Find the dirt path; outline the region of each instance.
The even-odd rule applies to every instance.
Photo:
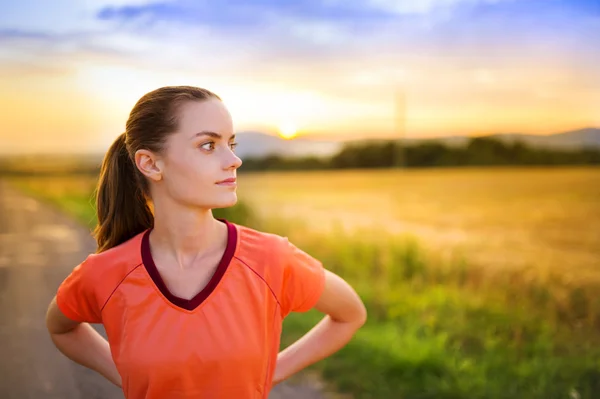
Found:
[[[0,397],[4,399],[104,399],[123,398],[122,392],[96,373],[69,360],[59,353],[50,340],[45,328],[44,317],[47,306],[58,286],[75,264],[79,263],[86,253],[94,252],[95,244],[86,229],[52,208],[34,199],[26,197],[0,180]],[[316,388],[309,386],[297,386],[282,384],[273,389],[269,399],[323,399]],[[103,326],[94,325],[99,332],[105,336]]]

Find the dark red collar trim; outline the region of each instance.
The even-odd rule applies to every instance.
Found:
[[[149,239],[149,235],[152,229],[149,229],[144,233],[141,244],[141,252],[143,264],[149,275],[157,287],[166,298],[172,303],[177,306],[187,310],[193,310],[201,304],[214,290],[224,275],[234,255],[237,243],[237,230],[234,225],[223,219],[217,219],[227,225],[228,231],[228,238],[225,251],[214,274],[208,283],[199,293],[189,300],[175,296],[167,288],[153,260],[150,249]]]

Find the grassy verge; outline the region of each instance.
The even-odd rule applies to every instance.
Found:
[[[600,297],[595,294],[600,286],[595,282],[573,284],[560,275],[543,274],[537,270],[495,273],[473,267],[462,257],[442,258],[421,249],[411,237],[387,237],[369,232],[353,234],[318,235],[288,221],[256,220],[248,209],[241,204],[233,208],[218,211],[217,215],[264,230],[288,236],[293,242],[324,262],[328,268],[341,275],[357,288],[369,309],[369,319],[366,325],[348,345],[333,356],[310,368],[320,372],[338,391],[351,393],[355,398],[473,399],[518,398],[600,398]],[[92,227],[93,211],[90,192],[62,191],[24,182],[21,187],[56,204]],[[303,335],[321,316],[312,311],[290,316],[284,323],[283,346]]]
[[[496,275],[469,266],[465,259],[441,259],[420,249],[418,243],[409,237],[391,237],[384,239],[373,234],[322,236],[302,234],[301,228],[287,229],[288,224],[276,223],[268,228],[285,234],[316,257],[323,259],[329,268],[348,279],[357,289],[367,304],[370,316],[367,324],[351,343],[337,354],[315,366],[341,390],[351,392],[358,398],[592,398],[600,396],[600,352],[597,332],[600,326],[600,302],[597,295],[598,284],[572,286],[557,275],[537,275],[525,272]],[[310,314],[287,319],[285,339],[290,342],[301,334],[315,321],[318,315]]]

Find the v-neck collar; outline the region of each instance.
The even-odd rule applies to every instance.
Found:
[[[156,286],[164,296],[168,300],[175,306],[188,310],[193,310],[199,306],[214,290],[224,275],[234,255],[237,243],[237,230],[235,225],[223,219],[217,219],[226,224],[228,233],[226,248],[215,272],[206,286],[191,299],[186,299],[178,297],[169,291],[160,274],[153,260],[150,248],[149,237],[152,228],[148,229],[143,235],[141,245],[141,254],[144,267]]]

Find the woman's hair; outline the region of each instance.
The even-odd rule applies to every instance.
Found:
[[[177,130],[178,120],[178,111],[181,104],[190,101],[203,101],[211,98],[220,99],[217,95],[205,89],[188,86],[170,86],[160,88],[150,92],[141,97],[131,111],[126,124],[126,130],[113,143],[104,157],[96,190],[96,207],[98,222],[93,234],[98,246],[97,253],[102,252],[118,245],[153,226],[154,218],[148,202],[150,198],[148,182],[137,168],[134,161],[136,150],[145,149],[159,154],[163,149],[167,136]]]

